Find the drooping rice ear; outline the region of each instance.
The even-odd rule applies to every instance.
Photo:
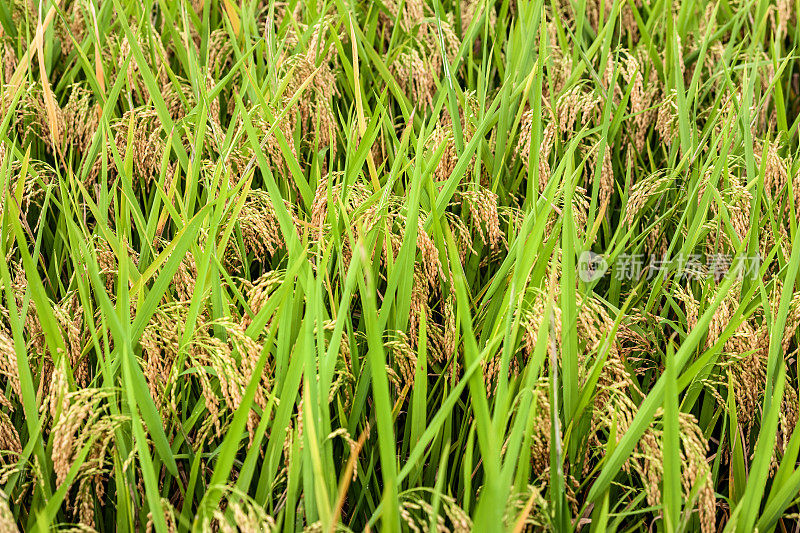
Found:
[[[475,229],[476,229],[485,245],[489,245],[492,249],[496,249],[499,245],[502,239],[497,203],[498,199],[497,195],[488,189],[482,187],[478,187],[473,190],[463,190],[458,193],[468,208]]]
[[[655,128],[663,142],[670,144],[674,139],[678,130],[678,118],[676,94],[675,90],[671,90],[663,100],[658,108]]]
[[[468,514],[456,503],[456,499],[448,495],[437,495],[438,503],[438,510],[434,508],[423,496],[425,492],[415,491],[407,491],[399,497],[399,515],[408,530],[416,532],[428,531],[432,524],[435,531],[459,533],[468,533],[473,530],[473,524]]]
[[[30,120],[31,131],[41,139],[52,153],[56,154],[62,148],[63,134],[65,127],[65,119],[63,111],[49,92],[40,85],[29,85],[23,97],[23,105],[17,105],[17,125],[20,135],[24,137],[28,132],[24,130],[26,120]]]
[[[22,453],[22,446],[18,432],[14,424],[8,414],[0,409],[0,449],[7,451],[12,453],[12,461],[14,461],[13,457]],[[8,402],[8,401],[3,395],[4,402]],[[3,460],[6,461],[5,456],[3,456]]]
[[[409,389],[413,387],[417,362],[417,355],[405,333],[401,331],[396,331],[388,340],[383,343],[388,352],[392,354],[392,366],[399,378],[396,391],[399,396],[403,389]]]
[[[87,421],[93,421],[96,417],[96,412],[104,396],[98,389],[84,389],[71,393],[67,389],[59,392],[63,399],[62,409],[55,419],[55,424],[52,431],[53,446],[52,453],[53,469],[56,474],[57,485],[61,485],[66,478],[80,450],[79,445],[84,438],[80,435],[80,430]],[[66,382],[61,382],[63,388]]]
[[[75,50],[74,42],[81,44],[86,36],[87,30],[86,22],[80,1],[73,1],[66,10],[64,18],[56,17],[54,27],[54,31],[60,42],[62,56],[67,56]]]
[[[697,323],[699,315],[699,302],[690,291],[690,288],[677,287],[674,294],[678,300],[684,303],[686,318],[687,316],[687,334],[693,330]]]
[[[14,49],[9,42],[4,30],[0,26],[0,80],[4,84],[10,84],[18,65],[18,60]]]
[[[210,76],[219,78],[221,73],[223,73],[226,67],[230,66],[233,55],[233,46],[230,40],[226,29],[221,28],[211,31],[208,38],[207,49],[208,58],[207,65],[208,72]]]
[[[729,175],[729,186],[724,192],[723,198],[730,217],[732,226],[737,237],[741,241],[747,237],[751,226],[751,212],[752,194],[743,182],[743,180],[735,175]],[[711,206],[716,215],[717,210],[717,203],[712,201]]]
[[[417,347],[419,332],[419,325],[424,316],[426,323],[429,319],[430,313],[428,302],[431,290],[431,286],[422,269],[417,265],[415,265],[413,276],[411,295],[408,329],[408,335],[409,341],[413,347]]]
[[[163,511],[164,519],[168,529],[167,530],[171,532],[178,531],[176,520],[177,513],[174,506],[165,498],[161,498],[161,507]],[[145,528],[146,533],[152,533],[155,531],[155,527],[152,510],[147,515],[147,520]],[[209,526],[209,530],[211,530]]]
[[[64,124],[64,136],[66,145],[72,147],[80,153],[86,153],[90,146],[93,137],[98,127],[99,119],[92,101],[91,92],[75,83],[71,86],[69,99],[63,110]]]
[[[239,363],[238,367],[234,367],[236,371],[236,378],[239,384],[242,396],[249,384],[254,378],[254,373],[257,367],[263,348],[262,344],[246,334],[244,326],[238,322],[231,320],[225,320],[220,322],[228,334],[228,345],[232,352],[238,353]],[[267,365],[258,378],[254,402],[263,413],[267,406],[267,395],[272,387],[273,369]],[[260,418],[255,409],[250,409],[246,425],[248,432],[250,445],[254,441],[256,429],[259,423]]]
[[[720,304],[715,311],[708,328],[708,333],[705,346],[710,347],[714,345],[727,327],[732,317],[739,305],[740,294],[741,290],[741,282],[737,281],[730,289]]]
[[[145,179],[146,184],[152,183],[160,172],[164,152],[166,148],[166,144],[160,119],[155,109],[151,107],[140,107],[126,112],[121,119],[112,126],[115,132],[115,143],[123,162],[128,156],[128,143],[129,135],[132,140],[130,145],[133,168],[137,175]]]
[[[550,417],[551,407],[547,391],[547,384],[545,380],[541,379],[534,390],[535,404],[535,409],[534,414],[536,422],[532,427],[536,428],[531,439],[531,450],[532,472],[537,475],[542,475],[549,469],[550,459],[550,446],[551,426],[552,422]]]
[[[172,83],[167,72],[167,68],[164,62],[169,60],[169,55],[162,42],[160,37],[163,33],[150,26],[150,38],[146,38],[142,33],[138,33],[134,36],[137,44],[146,60],[152,63],[148,66],[156,78],[156,82],[164,94],[170,90]],[[149,92],[141,73],[142,69],[133,55],[131,44],[126,34],[119,42],[118,56],[115,60],[111,60],[112,64],[121,65],[128,64],[128,69],[124,74],[127,78],[129,86],[133,89],[136,100],[140,105],[147,105],[150,100]]]
[[[758,167],[764,166],[764,189],[771,198],[775,198],[783,189],[787,185],[788,177],[787,163],[782,159],[778,153],[778,140],[772,142],[768,141],[762,146],[761,142],[756,142],[753,147],[753,151]]]
[[[798,421],[798,410],[800,407],[798,400],[798,394],[795,388],[790,385],[784,388],[784,392],[779,419],[779,437],[776,441],[776,451],[782,455],[789,443],[789,440],[795,429]]]
[[[702,533],[713,533],[716,529],[716,497],[711,469],[707,458],[709,449],[708,441],[699,426],[696,418],[688,413],[679,413],[682,467],[681,472],[684,497],[688,498],[689,494],[698,486],[700,487],[697,505],[700,517],[701,529]]]
[[[303,90],[303,97],[297,100],[288,114],[288,125],[281,124],[282,130],[288,126],[289,131],[283,131],[288,140],[293,137],[293,131],[297,126],[302,130],[301,134],[311,145],[330,149],[330,159],[336,158],[336,132],[338,128],[331,99],[339,93],[335,75],[338,66],[335,62],[334,47],[325,45],[324,40],[331,26],[330,17],[324,17],[314,26],[309,42],[305,47],[305,53],[299,52],[282,61],[281,68],[289,79],[282,100],[287,103],[296,92]]]
[[[417,247],[421,256],[421,264],[429,285],[431,287],[438,285],[439,281],[444,274],[440,260],[438,250],[433,240],[424,229],[424,224],[425,220],[422,216],[418,218],[417,239]]]
[[[2,491],[0,491],[0,530],[6,531],[10,533],[16,533],[19,531],[13,513],[10,508],[8,496]]]
[[[275,212],[268,194],[261,190],[251,190],[241,210],[239,219],[244,243],[247,249],[255,253],[257,259],[263,260],[267,254],[273,255],[277,250],[285,247],[286,243]],[[286,201],[286,207],[292,217],[296,219],[293,206]]]
[[[626,213],[625,220],[628,225],[633,224],[637,216],[645,206],[650,198],[655,195],[663,192],[664,186],[669,183],[669,176],[663,172],[656,172],[636,183],[631,187],[626,206]]]
[[[633,124],[632,138],[634,146],[638,152],[642,152],[646,140],[650,117],[646,110],[651,104],[646,94],[644,87],[644,83],[640,65],[636,59],[632,55],[627,55],[624,60],[624,68],[622,72],[623,77],[628,84],[632,84],[630,96],[630,102],[631,112],[634,116],[631,120]]]
[[[433,96],[436,91],[436,80],[434,76],[435,69],[428,59],[422,56],[418,50],[411,48],[400,53],[390,65],[390,69],[407,96],[423,110],[430,109],[433,104]]]
[[[409,32],[414,27],[422,22],[425,16],[426,4],[421,0],[409,0],[403,3],[403,8],[401,12],[399,3],[394,0],[389,0],[383,3],[389,12],[399,25],[404,32]]]
[[[214,509],[195,525],[201,531],[220,531],[224,532],[239,531],[268,532],[275,531],[276,524],[274,519],[268,515],[264,506],[258,503],[244,492],[238,489],[232,481],[222,486],[218,486],[221,493],[221,499],[218,508]],[[171,516],[167,520],[168,527],[176,525],[176,516],[180,515],[175,506],[167,503],[164,507],[165,516],[168,512]],[[153,530],[153,526],[149,523],[147,531],[149,533]],[[287,436],[290,440],[292,431],[287,431]],[[178,531],[176,527],[168,531]],[[291,456],[287,451],[287,457]]]
[[[592,150],[590,159],[587,165],[588,174],[593,181],[599,177],[599,192],[598,196],[601,211],[607,207],[613,193],[614,183],[614,179],[613,166],[611,156],[611,147],[606,145],[602,155],[602,162],[598,174],[597,170],[600,146],[599,141]]]
[[[556,104],[556,116],[560,134],[571,134],[575,126],[579,113],[582,113],[586,117],[591,116],[592,112],[597,110],[600,99],[593,94],[585,90],[582,85],[575,85],[560,96]]]
[[[16,395],[21,402],[21,387],[19,377],[17,359],[13,341],[10,335],[4,329],[0,331],[0,374],[6,377],[11,387],[11,389]]]
[[[533,109],[528,109],[522,116],[520,122],[518,140],[515,149],[515,154],[526,163],[529,163],[531,144],[533,121]]]
[[[539,192],[544,192],[551,177],[551,168],[549,162],[549,156],[555,144],[555,135],[556,131],[554,122],[551,122],[545,127],[540,147],[539,166]]]
[[[87,359],[82,356],[84,341],[88,340],[83,328],[83,310],[76,292],[71,292],[58,304],[53,306],[53,313],[60,326],[65,333],[69,359],[75,381],[80,386],[86,386],[90,379],[90,371]]]

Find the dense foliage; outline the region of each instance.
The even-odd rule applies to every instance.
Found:
[[[3,0],[0,4],[0,345],[0,530],[440,531],[497,530],[764,531],[794,529],[800,507],[798,384],[800,159],[798,155],[800,64],[797,59],[799,4],[785,0],[682,0],[379,0],[375,2],[242,0]]]

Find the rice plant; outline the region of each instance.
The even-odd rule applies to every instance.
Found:
[[[1,0],[0,5],[0,390],[0,531],[664,531],[796,531],[800,512],[798,361],[800,317],[800,118],[799,3],[786,0],[376,0]]]

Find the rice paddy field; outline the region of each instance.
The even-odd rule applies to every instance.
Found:
[[[469,531],[791,532],[800,528],[800,448],[798,380],[800,308],[799,3],[788,0],[287,0],[1,0],[0,5],[0,470],[0,531],[310,531],[464,532]]]

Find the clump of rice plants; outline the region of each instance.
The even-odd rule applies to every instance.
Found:
[[[800,256],[800,80],[798,4],[784,0],[663,1],[379,0],[375,2],[242,0],[8,0],[0,3],[0,322],[0,531],[608,531],[794,531],[800,512],[799,400]]]

